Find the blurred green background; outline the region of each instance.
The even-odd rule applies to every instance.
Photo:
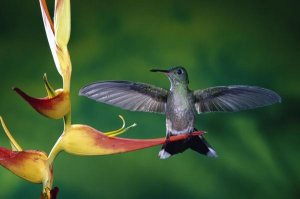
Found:
[[[88,124],[102,131],[109,131],[117,128],[122,124],[116,115],[122,114],[129,124],[135,122],[139,125],[122,136],[126,137],[145,138],[163,137],[165,133],[165,117],[161,115],[126,111],[105,105],[77,96],[78,90],[87,83],[99,80],[127,80],[145,82],[168,88],[170,82],[162,75],[149,73],[150,68],[166,68],[176,65],[184,65],[189,72],[191,89],[234,84],[256,85],[272,89],[282,96],[284,102],[269,107],[237,113],[225,113],[205,114],[198,116],[197,125],[198,129],[209,131],[206,137],[219,154],[219,158],[213,159],[199,155],[190,150],[165,161],[159,160],[157,156],[160,147],[156,147],[120,155],[89,157],[82,157],[61,153],[55,161],[54,170],[55,179],[54,185],[60,188],[59,198],[119,198],[134,199],[171,198],[175,199],[222,198],[300,198],[300,129],[299,118],[300,82],[299,78],[300,70],[300,20],[299,3],[295,1],[181,1],[108,1],[90,0],[88,1],[72,1],[72,32],[69,47],[73,65],[72,88],[72,115],[73,123]],[[41,77],[46,71],[49,80],[56,89],[62,86],[61,80],[55,68],[48,45],[37,0],[25,1],[2,1],[0,9],[0,111],[13,135],[23,148],[49,151],[64,128],[61,120],[51,120],[39,115],[11,90],[11,86],[18,86],[33,96],[40,97],[45,95]],[[38,198],[42,186],[32,184],[15,176],[4,168],[0,168],[0,199]],[[0,146],[10,147],[8,141],[1,128],[0,135]],[[47,1],[53,8],[54,1]]]

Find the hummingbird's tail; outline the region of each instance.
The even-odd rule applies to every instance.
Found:
[[[160,159],[166,159],[173,155],[184,152],[185,150],[189,148],[201,154],[205,155],[209,157],[217,157],[217,153],[215,151],[208,143],[202,135],[198,136],[191,136],[184,140],[182,140],[171,142],[164,144],[158,155],[159,155]]]

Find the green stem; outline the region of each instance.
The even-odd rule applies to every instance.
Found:
[[[63,134],[62,134],[56,142],[52,149],[51,150],[48,157],[48,163],[49,165],[53,165],[53,162],[56,157],[59,153],[60,152],[62,151],[61,144],[61,142]]]
[[[66,128],[67,130],[71,125],[71,109],[64,117],[64,124],[65,126],[64,127],[66,132]]]
[[[48,162],[51,166],[53,162],[56,157],[59,153],[61,150],[62,152],[61,141],[64,134],[71,126],[71,111],[69,111],[64,117],[64,131],[57,141],[56,142],[52,149],[51,149],[50,153],[48,157]]]

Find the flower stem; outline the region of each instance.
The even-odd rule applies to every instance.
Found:
[[[63,133],[56,142],[52,149],[51,150],[48,157],[48,164],[51,165],[52,165],[54,160],[59,153],[60,152],[62,151],[61,144],[61,142],[60,144],[63,135]]]
[[[61,144],[62,137],[67,130],[71,127],[71,111],[69,111],[64,117],[64,131],[55,144],[51,150],[49,155],[48,158],[48,162],[51,166],[53,162],[56,157],[62,149]]]
[[[65,132],[67,128],[68,129],[71,125],[71,109],[64,117],[64,124]]]

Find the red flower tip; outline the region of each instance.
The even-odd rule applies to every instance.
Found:
[[[58,91],[54,97],[36,98],[34,98],[28,95],[20,89],[18,88],[13,88],[14,92],[15,91],[26,101],[38,112],[43,115],[54,119],[60,119],[70,111],[69,94],[63,91]]]

